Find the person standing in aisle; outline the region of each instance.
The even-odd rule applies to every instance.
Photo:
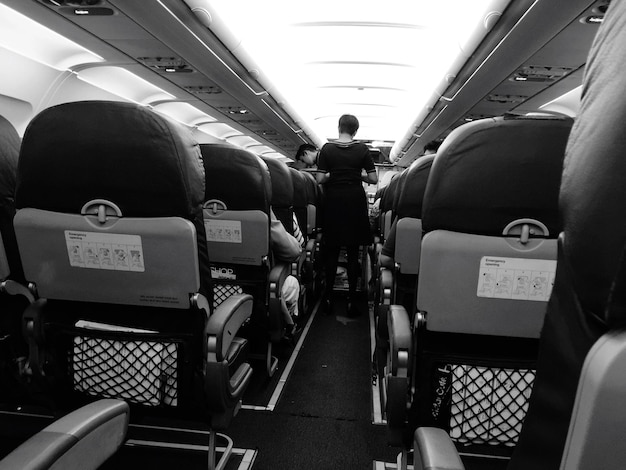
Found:
[[[326,252],[325,261],[325,272],[326,286],[323,299],[323,308],[330,312],[331,296],[336,274],[339,253],[342,246],[346,247],[348,262],[347,270],[349,287],[348,308],[348,316],[355,316],[359,314],[355,302],[359,267],[358,258],[359,246],[372,244],[368,215],[367,198],[362,183],[376,184],[378,179],[375,167],[368,148],[364,143],[353,140],[360,125],[358,119],[354,115],[346,114],[340,117],[338,128],[338,139],[324,144],[318,157],[318,182],[324,184],[325,192],[324,214],[322,224],[323,237]]]

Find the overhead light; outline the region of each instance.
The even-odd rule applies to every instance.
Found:
[[[58,70],[68,70],[80,64],[103,62],[103,58],[83,47],[4,5],[0,3],[0,17],[2,17],[2,28],[0,28],[0,46],[10,50],[16,53]]]
[[[581,23],[582,22],[586,24],[599,24],[603,23],[604,15],[591,15],[581,19]]]
[[[314,133],[310,136],[315,142],[337,137],[338,117],[346,113],[357,115],[360,123],[357,139],[394,141],[403,136],[415,118],[416,111],[425,107],[432,96],[432,92],[448,74],[455,74],[457,65],[464,62],[473,51],[473,46],[489,31],[484,19],[494,11],[501,11],[507,0],[397,0],[392,8],[381,8],[378,0],[318,0],[313,9],[296,9],[289,0],[262,2],[257,0],[186,0],[197,11],[202,11],[210,28],[234,54],[251,58],[252,64],[241,63],[249,69],[255,69],[266,79],[264,87],[271,95],[275,89],[303,120],[302,125]],[[345,43],[346,36],[350,38],[350,48],[336,46]]]
[[[201,111],[188,103],[182,102],[173,101],[161,103],[153,107],[153,109],[170,117],[171,118],[188,126],[195,126],[195,123],[202,123],[204,124],[212,121],[216,121],[216,119]]]

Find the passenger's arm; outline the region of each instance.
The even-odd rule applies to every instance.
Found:
[[[271,250],[276,258],[285,261],[295,261],[300,256],[301,250],[301,246],[295,238],[287,232],[280,221],[275,216],[272,211],[271,216],[270,236]]]

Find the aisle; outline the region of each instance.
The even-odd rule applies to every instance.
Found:
[[[361,307],[363,314],[356,319],[345,318],[345,302],[339,301],[332,315],[316,315],[294,368],[274,412],[256,412],[242,409],[227,433],[234,441],[236,447],[257,448],[258,452],[254,466],[255,470],[309,469],[314,470],[349,469],[372,469],[373,460],[394,461],[399,450],[386,445],[386,427],[372,424],[370,343],[367,304],[363,301]]]

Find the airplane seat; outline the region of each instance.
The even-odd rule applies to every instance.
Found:
[[[297,239],[301,240],[303,255],[302,263],[298,273],[301,284],[300,301],[300,306],[302,313],[308,312],[309,306],[308,301],[311,296],[313,289],[313,259],[315,247],[315,240],[310,240],[308,226],[309,221],[308,217],[309,205],[309,187],[307,181],[307,174],[293,168],[288,168],[291,174],[293,186],[293,234]]]
[[[2,385],[0,389],[0,401],[6,400],[23,399],[20,382],[21,368],[27,355],[27,346],[21,335],[21,316],[27,305],[32,300],[32,296],[25,286],[24,276],[13,225],[15,210],[14,196],[19,152],[21,140],[14,126],[5,118],[0,115],[0,311],[0,374]]]
[[[386,242],[381,251],[381,255],[391,259],[381,262],[381,267],[386,273],[381,276],[380,297],[382,305],[399,304],[404,305],[411,317],[415,303],[413,298],[417,287],[417,275],[419,271],[419,265],[422,231],[421,214],[424,194],[434,156],[430,155],[418,159],[407,169],[404,181],[400,181],[398,196],[396,200],[395,211],[396,217],[390,228]]]
[[[316,269],[319,263],[316,258],[319,254],[319,246],[321,242],[321,232],[318,223],[318,208],[320,205],[320,189],[314,176],[308,172],[301,172],[305,184],[306,200],[306,223],[302,227],[306,232],[306,250],[307,257],[306,261],[310,267],[310,273],[315,279],[316,273]],[[313,286],[315,287],[316,283],[314,279]],[[314,294],[318,293],[315,290]]]
[[[382,373],[381,369],[386,363],[389,339],[387,325],[388,312],[391,305],[402,305],[407,312],[409,319],[413,319],[415,311],[417,284],[421,246],[422,232],[421,214],[424,194],[434,155],[429,155],[420,158],[411,164],[406,175],[406,179],[397,202],[396,211],[397,217],[392,225],[380,255],[381,260],[376,307],[375,311],[376,317],[376,342],[374,358],[377,374]]]
[[[379,231],[378,235],[375,239],[375,244],[373,248],[374,253],[372,254],[373,262],[373,282],[375,294],[374,305],[379,305],[381,301],[380,296],[380,282],[381,260],[381,256],[382,249],[392,224],[392,210],[399,179],[400,172],[389,172],[384,176],[390,175],[388,184],[383,189],[380,196],[378,223]],[[391,268],[390,264],[387,268]]]
[[[251,294],[255,301],[252,318],[245,328],[246,336],[253,342],[253,349],[263,348],[267,372],[271,376],[278,366],[277,360],[272,354],[272,344],[284,337],[286,327],[282,314],[281,303],[283,282],[292,269],[288,263],[273,263],[270,246],[270,204],[272,197],[272,187],[268,168],[263,160],[250,152],[228,144],[201,144],[207,187],[205,195],[204,214],[210,259],[213,264],[213,280],[218,289],[236,289]]]
[[[384,243],[393,221],[392,216],[393,203],[395,199],[396,190],[400,180],[398,179],[401,173],[402,172],[397,172],[391,178],[386,188],[387,188],[381,197],[380,207],[381,227],[381,243]]]
[[[271,206],[274,213],[281,222],[288,233],[295,236],[295,227],[297,220],[294,210],[294,185],[291,170],[285,163],[277,159],[268,157],[261,157],[268,167],[270,174],[272,189],[272,197]],[[306,290],[303,288],[302,275],[303,266],[306,259],[306,253],[303,246],[302,254],[299,259],[292,263],[291,275],[297,278],[301,286],[300,295],[300,305],[306,302]],[[303,233],[300,228],[300,233]]]
[[[568,141],[559,198],[559,205],[563,227],[559,242],[556,278],[541,334],[536,378],[520,438],[507,469],[511,470],[532,469],[553,470],[615,470],[623,468],[626,454],[623,438],[626,433],[626,411],[623,405],[623,396],[626,389],[626,338],[624,334],[626,323],[626,267],[624,257],[626,246],[626,226],[623,222],[626,197],[626,188],[623,183],[626,166],[623,156],[626,140],[621,124],[626,118],[626,102],[622,95],[626,79],[620,72],[626,56],[626,4],[618,2],[611,5],[596,36],[587,61],[580,110]],[[432,429],[424,428],[415,435],[416,460],[440,469],[444,461],[457,460],[456,464],[445,468],[462,469],[445,435],[436,436]],[[450,452],[439,453],[447,445]]]
[[[23,443],[0,461],[0,470],[40,470],[54,468],[78,468],[86,470],[97,469],[118,450],[125,440],[129,421],[129,405],[122,400],[102,399],[84,406],[58,419]]]
[[[28,367],[34,388],[40,389],[51,409],[68,409],[100,397],[125,399],[142,413],[204,420],[209,424],[209,467],[215,464],[215,431],[226,429],[240,406],[241,398],[253,374],[249,363],[242,361],[233,373],[229,363],[233,350],[241,348],[235,334],[251,314],[252,296],[234,295],[213,310],[211,277],[202,214],[205,186],[200,148],[186,129],[141,105],[103,101],[87,101],[62,104],[42,111],[28,125],[22,143],[17,174],[15,230],[25,275],[38,299],[24,312],[22,328],[29,345]],[[232,444],[221,456],[227,460]]]
[[[293,234],[293,217],[294,211],[293,207],[294,197],[294,193],[291,170],[284,162],[274,158],[264,157],[259,157],[265,162],[269,169],[272,191],[271,207],[278,220],[280,220],[288,233]]]
[[[556,261],[556,237],[560,231],[557,203],[564,151],[573,120],[566,118],[505,116],[474,121],[457,128],[445,140],[434,159],[426,187],[422,209],[422,237],[417,294],[417,314],[413,321],[402,306],[392,305],[388,317],[390,349],[386,378],[388,427],[396,440],[407,439],[417,426],[440,427],[448,432],[459,448],[474,454],[508,456],[517,441],[533,382],[538,339],[554,276]]]

